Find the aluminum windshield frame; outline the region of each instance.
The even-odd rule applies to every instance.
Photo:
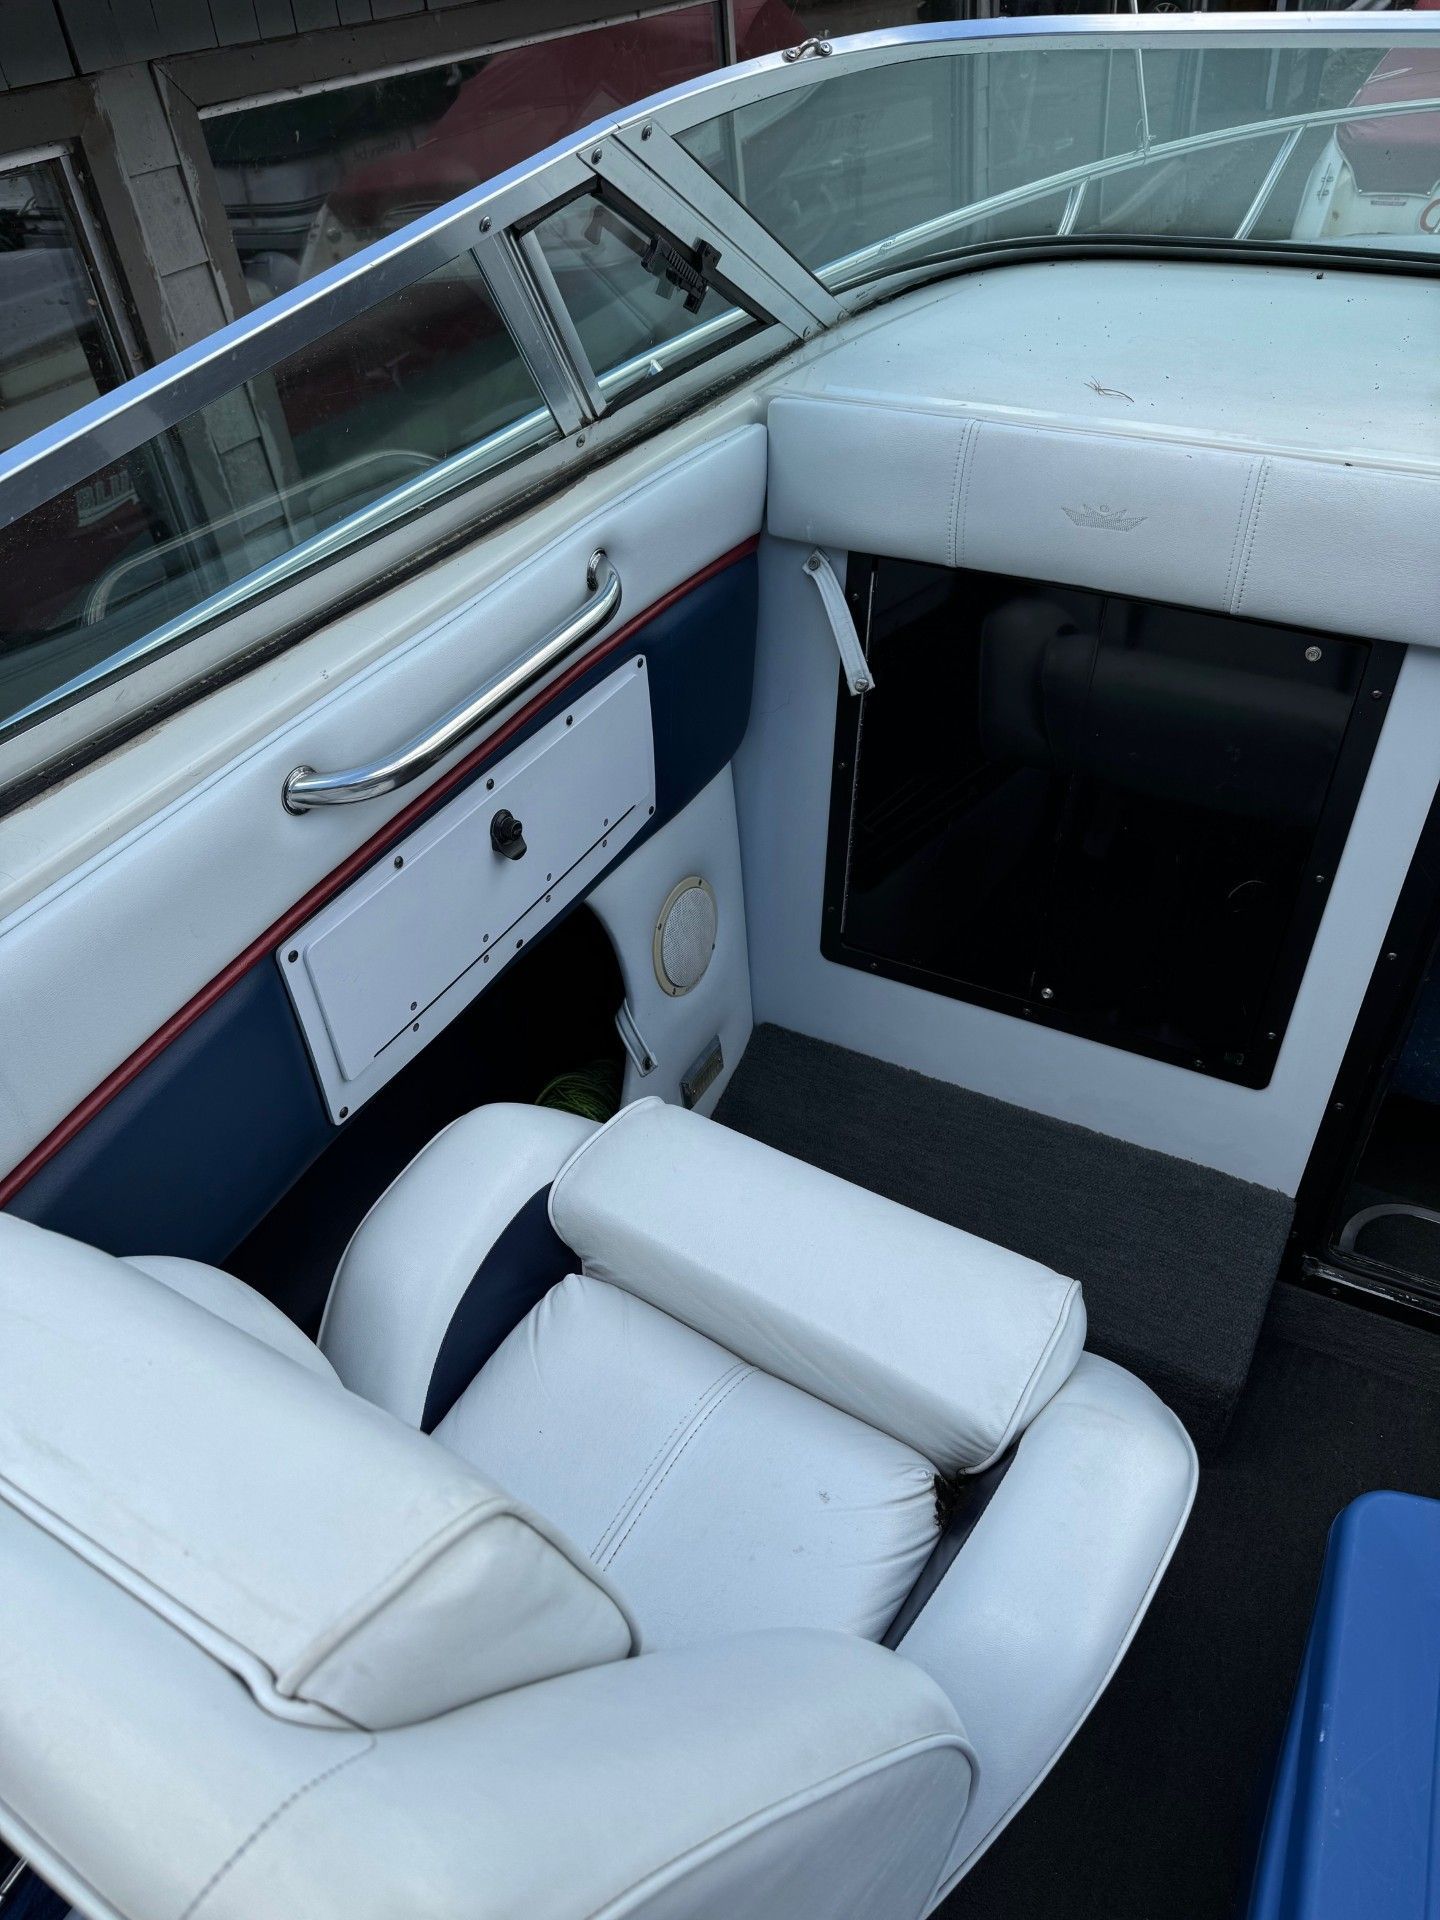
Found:
[[[882,240],[814,273],[790,253],[679,145],[675,137],[722,114],[866,69],[1027,45],[1060,51],[1098,44],[1135,54],[1142,81],[1144,52],[1177,45],[1209,50],[1440,43],[1440,18],[1364,11],[1326,14],[1040,16],[891,29],[834,41],[829,53],[773,54],[681,84],[582,130],[298,286],[0,455],[0,527],[8,525],[446,264],[469,255],[569,452],[623,395],[635,369],[653,359],[686,361],[708,330],[692,328],[632,363],[597,374],[584,357],[554,287],[526,271],[518,232],[551,205],[609,181],[657,227],[688,246],[704,238],[723,254],[728,278],[771,323],[752,344],[756,364],[773,358],[778,340],[807,338],[833,325],[893,274],[897,286],[917,267],[916,247],[1025,201],[1068,192],[1056,239],[1063,246],[1090,180],[1207,147],[1272,136],[1284,143],[1241,224],[1246,238],[1305,127],[1430,110],[1440,102],[1409,101],[1283,117],[1165,142],[1150,141],[1143,113],[1140,147],[1026,184]],[[0,725],[1,739],[324,562],[366,532],[413,513],[494,469],[504,450],[493,443],[535,431],[534,415],[446,461],[126,646]],[[835,268],[874,265],[876,273],[833,284]],[[1325,251],[1361,265],[1375,256],[1327,244]],[[657,395],[645,388],[625,409],[638,415]]]
[[[589,158],[592,149],[649,121],[672,137],[736,108],[820,83],[834,74],[1032,40],[1060,50],[1109,39],[1117,51],[1186,43],[1216,51],[1269,42],[1281,47],[1370,41],[1388,45],[1412,39],[1440,46],[1440,24],[1421,14],[1362,12],[1322,14],[1040,16],[895,28],[834,41],[828,57],[769,55],[686,82],[595,123],[281,295],[0,455],[0,526],[188,418],[206,405],[475,247],[484,235],[499,236],[568,194],[593,186],[602,170]],[[756,225],[738,204],[718,186],[696,218],[748,268],[741,285],[767,313],[780,303],[773,277],[750,265],[743,233]],[[655,142],[653,157],[631,137],[623,140],[632,183],[648,168],[656,180],[654,200],[641,209],[663,225],[687,187],[665,176],[671,141]],[[831,291],[796,260],[793,269],[812,285],[809,301],[818,328],[839,318]],[[1333,109],[1332,120],[1364,117],[1371,109]],[[1389,111],[1425,111],[1425,103],[1404,102]]]

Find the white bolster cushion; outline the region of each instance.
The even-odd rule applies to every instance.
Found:
[[[0,1497],[231,1668],[265,1708],[286,1718],[375,1729],[410,1724],[514,1686],[627,1655],[634,1642],[629,1617],[580,1554],[476,1470],[380,1410],[288,1359],[132,1265],[10,1217],[0,1215]]]
[[[495,1102],[459,1117],[426,1145],[373,1204],[344,1253],[326,1307],[319,1338],[320,1348],[346,1386],[413,1425],[420,1425],[435,1364],[451,1320],[491,1248],[528,1200],[550,1185],[558,1169],[594,1127],[590,1121],[557,1110]]]
[[[313,1342],[278,1306],[248,1285],[221,1269],[184,1257],[163,1255],[126,1255],[125,1263],[139,1269],[237,1328],[326,1379],[337,1381],[335,1370]]]
[[[1079,1286],[1043,1266],[886,1200],[692,1113],[648,1099],[626,1108],[577,1150],[553,1183],[551,1222],[590,1273],[640,1296],[750,1362],[895,1437],[947,1472],[976,1470],[1000,1455],[1070,1374],[1083,1347],[1086,1321]]]

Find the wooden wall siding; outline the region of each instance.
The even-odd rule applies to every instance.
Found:
[[[465,0],[0,0],[0,91],[16,89],[179,54],[252,44],[322,29],[378,23],[427,12],[444,12]],[[544,0],[536,0],[537,25],[544,23]]]
[[[74,77],[75,67],[53,0],[0,0],[0,89],[18,88]]]

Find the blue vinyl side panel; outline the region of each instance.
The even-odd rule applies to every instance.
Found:
[[[10,1212],[117,1253],[164,1252],[220,1263],[337,1135],[325,1113],[293,1011],[273,965],[262,959],[119,1094],[13,1198]],[[597,683],[641,652],[647,658],[655,742],[657,814],[628,852],[692,800],[735,754],[748,722],[755,654],[758,562],[751,553],[695,587],[567,689],[565,700]],[[525,738],[551,717],[544,709],[516,737]],[[470,781],[484,774],[488,759],[475,766]]]
[[[166,1252],[214,1262],[225,1255],[324,1147],[332,1131],[283,985],[273,967],[263,964],[253,968],[95,1116],[13,1199],[11,1212],[118,1254]]]

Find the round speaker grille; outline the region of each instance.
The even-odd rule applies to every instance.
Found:
[[[669,893],[658,917],[654,937],[654,964],[658,983],[670,995],[680,995],[692,990],[707,970],[716,940],[719,913],[712,888],[702,877],[691,875],[679,882]]]

